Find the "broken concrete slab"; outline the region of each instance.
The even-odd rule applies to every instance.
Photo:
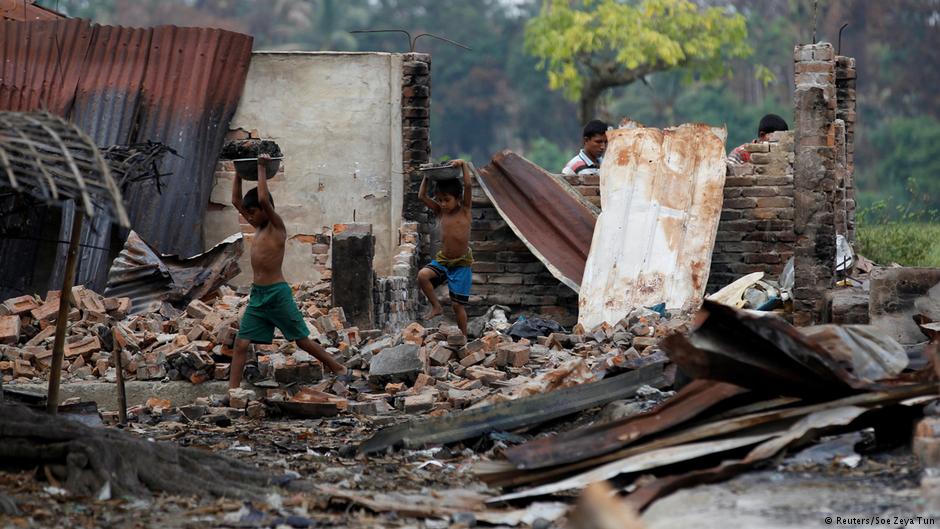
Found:
[[[911,317],[922,314],[936,321],[940,321],[940,268],[919,268],[899,267],[897,268],[877,268],[871,272],[871,293],[869,309],[870,323],[903,345],[910,345],[924,342],[925,338]]]
[[[373,357],[370,363],[369,376],[369,383],[383,386],[389,382],[405,382],[411,385],[415,382],[418,374],[423,370],[424,364],[419,356],[419,346],[412,344],[404,344],[399,346],[385,349]]]
[[[179,405],[191,403],[200,397],[207,397],[226,393],[228,389],[228,381],[209,381],[196,385],[186,381],[166,381],[125,381],[126,398],[128,407],[144,405],[151,396],[168,399]],[[115,384],[107,382],[81,381],[83,382],[63,383],[60,388],[60,400],[76,398],[81,401],[92,401],[97,403],[100,409],[113,411],[119,408],[117,390]],[[5,386],[45,395],[48,388],[46,383],[18,383]]]

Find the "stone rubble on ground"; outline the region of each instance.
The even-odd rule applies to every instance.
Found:
[[[475,322],[483,335],[469,341],[453,324],[427,328],[415,321],[394,336],[349,326],[342,308],[329,308],[328,286],[304,284],[295,289],[295,296],[314,339],[349,368],[349,377],[324,379],[323,367],[309,354],[278,336],[271,345],[256,345],[244,377],[255,388],[231,390],[228,395],[187,403],[152,402],[130,409],[130,416],[147,421],[173,420],[224,423],[234,418],[298,413],[297,406],[314,414],[350,413],[369,416],[399,413],[441,415],[454,410],[500,402],[597,380],[610,370],[632,369],[665,359],[656,345],[660,338],[686,325],[683,320],[664,318],[654,310],[638,309],[616,325],[603,324],[588,330],[578,325],[569,333],[555,333],[535,339],[514,341],[499,322]],[[229,378],[229,363],[241,313],[249,298],[225,286],[208,299],[191,301],[182,311],[165,304],[159,312],[127,315],[132,302],[126,298],[105,298],[83,287],[74,287],[73,296],[78,302],[71,312],[62,381],[116,380],[114,356],[120,350],[126,380],[186,380],[194,384]],[[4,382],[39,381],[49,376],[59,293],[51,292],[44,301],[27,295],[5,301],[0,326],[0,369]],[[281,409],[280,401],[295,406]]]

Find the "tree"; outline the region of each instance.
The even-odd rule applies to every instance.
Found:
[[[609,88],[628,85],[652,73],[686,66],[689,74],[708,79],[720,78],[727,70],[725,63],[727,59],[746,56],[751,52],[746,40],[745,18],[724,8],[701,8],[690,0],[545,0],[539,15],[529,21],[526,27],[526,49],[541,60],[540,67],[547,69],[550,88],[561,89],[570,100],[579,101],[580,116],[582,123],[594,116],[599,98]]]

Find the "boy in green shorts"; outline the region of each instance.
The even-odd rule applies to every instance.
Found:
[[[342,375],[346,373],[346,368],[325,351],[323,347],[309,339],[309,331],[294,301],[292,291],[281,270],[285,250],[286,229],[283,221],[275,211],[273,201],[269,194],[266,179],[266,163],[270,158],[267,154],[258,157],[258,186],[242,196],[241,178],[236,173],[232,196],[232,204],[238,211],[256,230],[251,247],[251,263],[253,274],[253,282],[248,306],[241,321],[232,360],[229,388],[238,388],[242,378],[249,345],[253,342],[269,344],[273,341],[274,327],[280,329],[286,340],[295,341],[298,347],[311,354],[333,373]]]

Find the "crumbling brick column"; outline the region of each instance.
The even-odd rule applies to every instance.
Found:
[[[835,63],[832,45],[828,43],[796,46],[794,51],[795,69],[794,104],[795,108],[794,227],[797,239],[794,250],[795,260],[794,321],[797,325],[809,325],[825,321],[825,292],[832,286],[835,255],[835,221],[833,208],[836,186],[836,158],[835,123],[837,102],[835,80]]]
[[[418,196],[421,178],[417,170],[423,164],[429,163],[431,159],[430,124],[430,98],[431,80],[430,75],[431,55],[421,53],[408,53],[403,56],[402,77],[402,134],[404,190],[403,218],[407,221],[417,222],[419,227],[419,239],[418,243],[420,258],[424,260],[430,251],[433,226],[433,220]]]
[[[793,159],[794,137],[792,131],[772,133],[768,142],[747,144],[746,148],[751,154],[749,163],[729,164],[724,189],[724,197],[707,290],[712,293],[748,273],[763,272],[775,280],[780,274],[792,254],[795,240],[793,199],[794,195]]]
[[[374,307],[377,328],[391,332],[395,332],[418,318],[422,299],[416,280],[419,265],[417,252],[419,232],[417,222],[403,222],[400,228],[400,243],[396,254],[393,259],[391,276],[375,278]]]
[[[856,118],[856,65],[854,57],[836,56],[836,82],[837,104],[836,117],[844,122],[844,145],[840,152],[844,167],[844,200],[848,227],[846,236],[853,242],[855,238],[855,207],[856,209],[854,182],[854,138]]]
[[[361,329],[375,329],[375,318],[373,308],[374,277],[373,264],[375,242],[371,224],[336,224],[333,231],[332,266],[332,300],[334,306],[342,307],[348,320]]]

